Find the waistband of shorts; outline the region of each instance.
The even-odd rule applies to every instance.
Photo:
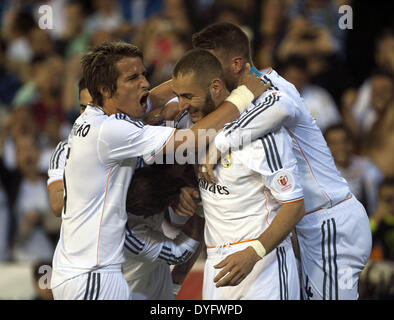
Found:
[[[122,270],[122,264],[112,264],[114,265],[103,266],[105,267],[100,267],[96,269],[89,271],[92,272],[121,272]]]
[[[82,275],[90,273],[122,273],[122,264],[112,264],[114,265],[109,265],[88,270],[81,269],[75,270],[77,269],[58,269],[60,270],[54,269],[52,270],[51,289],[53,289],[67,281]]]
[[[207,249],[211,249],[220,248],[231,246],[244,243],[249,242],[251,242],[256,240],[258,239],[247,239],[249,240],[244,240],[237,242],[232,243],[228,243],[220,245],[207,246]]]
[[[250,239],[232,243],[227,243],[219,245],[213,246],[207,246],[207,259],[217,258],[219,257],[223,257],[235,252],[242,250],[248,247],[249,243],[255,240],[256,239]]]
[[[352,198],[353,196],[353,194],[348,195],[345,199],[339,201],[333,205],[329,207],[321,207],[311,211],[305,213],[305,215],[308,215],[323,209],[328,209],[336,206]]]

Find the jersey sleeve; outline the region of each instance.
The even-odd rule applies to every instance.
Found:
[[[215,143],[218,150],[223,153],[227,151],[231,147],[236,149],[249,143],[273,131],[277,130],[284,125],[288,125],[295,121],[298,113],[294,102],[284,93],[278,91],[274,91],[262,97],[255,107],[249,108],[236,120],[225,125],[223,129],[215,138]]]
[[[56,147],[54,151],[51,156],[49,164],[48,173],[48,177],[47,184],[48,186],[52,183],[56,181],[63,180],[63,175],[66,158],[68,149],[68,146],[67,141],[61,141]]]
[[[98,144],[99,154],[103,162],[109,161],[117,161],[141,156],[147,162],[154,158],[156,154],[160,152],[174,133],[176,129],[159,126],[154,126],[144,125],[142,121],[135,120],[123,114],[117,114],[111,116],[108,120],[104,122],[100,130]]]
[[[242,160],[244,164],[252,170],[261,174],[265,186],[270,190],[273,197],[281,203],[291,202],[303,199],[303,190],[300,184],[300,179],[298,175],[297,161],[292,149],[291,139],[283,127],[281,130],[268,134],[249,145],[245,149],[245,156]]]
[[[147,225],[142,226],[138,226],[132,229],[126,228],[125,249],[145,259],[150,262],[159,261],[169,265],[174,265],[183,263],[187,261],[197,249],[199,242],[187,236],[182,232],[173,240],[167,237],[161,232],[150,229]]]
[[[190,216],[181,216],[176,213],[172,208],[171,205],[168,209],[170,223],[177,226],[181,226],[183,225],[189,220]]]

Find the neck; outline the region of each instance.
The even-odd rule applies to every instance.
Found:
[[[223,89],[221,93],[216,99],[212,99],[214,100],[215,108],[218,108],[223,102],[230,94],[230,93],[227,89]]]
[[[106,100],[108,101],[104,101],[102,108],[107,115],[111,115],[117,113],[118,111],[116,104],[113,100]]]

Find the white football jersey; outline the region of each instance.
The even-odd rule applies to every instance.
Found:
[[[296,201],[303,199],[303,192],[300,182],[296,158],[293,152],[291,139],[285,129],[281,129],[269,134],[237,150],[222,155],[221,163],[216,166],[214,172],[217,179],[217,184],[209,184],[199,178],[199,186],[205,220],[205,242],[207,246],[214,246],[254,239],[260,236],[269,225],[281,207],[281,203]],[[175,128],[180,129],[190,128],[193,124],[189,114],[186,110],[175,122]]]
[[[208,247],[254,239],[258,238],[271,223],[283,203],[301,200],[303,196],[303,191],[300,182],[297,166],[297,162],[291,147],[291,139],[285,129],[283,128],[278,131],[269,134],[237,150],[232,151],[223,156],[220,163],[215,168],[216,184],[211,184],[199,179],[199,184],[205,219],[205,241]]]
[[[298,162],[299,176],[303,178],[301,182],[304,192],[306,212],[312,212],[321,208],[329,208],[350,196],[350,190],[347,183],[335,166],[333,158],[320,129],[319,129],[304,103],[296,88],[270,68],[262,73],[261,79],[265,82],[271,81],[271,87],[256,100],[238,119],[226,125],[223,131],[219,133],[215,140],[216,146],[221,152],[225,152],[230,146],[237,148],[245,142],[253,141],[282,126],[286,129],[292,139],[293,150]]]
[[[146,126],[140,121],[135,120],[123,114],[114,114],[109,116],[100,108],[88,105],[84,113],[80,115],[74,124],[68,140],[68,152],[64,174],[64,181],[65,191],[60,238],[53,259],[52,288],[77,275],[97,269],[120,270],[121,265],[124,261],[123,249],[127,216],[125,208],[126,196],[129,184],[136,165],[138,156],[142,156],[147,160],[160,151],[175,132],[173,128]]]

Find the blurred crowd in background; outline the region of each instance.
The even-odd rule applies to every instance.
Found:
[[[360,284],[360,299],[394,298],[394,272],[391,266],[394,261],[394,23],[390,1],[312,0],[113,0],[54,0],[50,1],[26,0],[5,0],[0,2],[0,206],[0,262],[28,262],[51,261],[58,237],[61,221],[51,213],[46,188],[47,171],[51,154],[59,141],[67,138],[73,122],[79,114],[78,81],[81,76],[80,57],[91,48],[106,40],[122,40],[136,44],[144,52],[144,61],[152,88],[170,78],[174,64],[191,46],[191,35],[211,23],[225,21],[240,25],[251,40],[254,63],[259,70],[271,66],[296,86],[325,136],[338,168],[349,183],[353,192],[364,205],[370,218],[374,246],[369,264]],[[342,15],[339,11],[341,5],[350,5],[353,12],[353,29],[341,29],[338,22]],[[44,5],[49,5],[53,15],[53,29],[39,28],[40,9]]]

